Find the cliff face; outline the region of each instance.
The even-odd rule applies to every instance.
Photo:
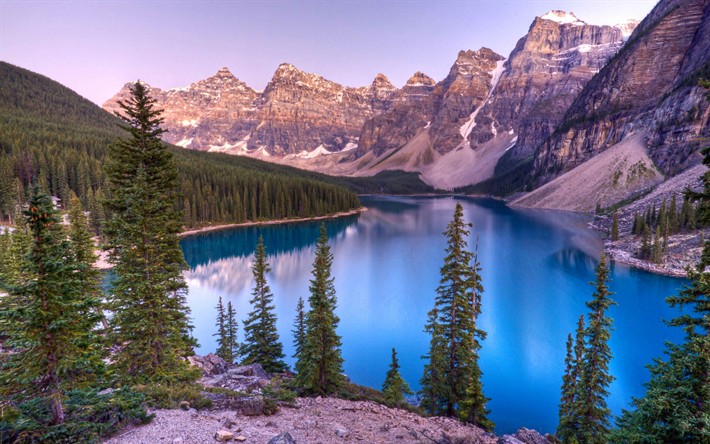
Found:
[[[569,107],[561,124],[550,139],[541,144],[535,156],[534,169],[538,183],[543,183],[580,164],[631,134],[644,130],[649,132],[648,141],[649,153],[655,164],[668,174],[672,174],[696,161],[693,154],[699,146],[699,138],[708,135],[709,107],[697,85],[697,73],[710,63],[710,0],[661,0],[635,30],[624,47],[586,86]]]
[[[518,134],[517,143],[512,153],[515,157],[529,156],[545,138],[549,136],[575,98],[586,84],[622,46],[637,22],[631,21],[615,26],[598,26],[586,24],[570,13],[552,11],[533,21],[526,36],[520,39],[505,64],[505,70],[492,97],[477,117],[477,124],[470,137],[472,145],[483,143],[493,137],[496,130],[515,129]]]
[[[400,92],[380,73],[369,87],[349,88],[327,80],[320,76],[301,71],[290,64],[281,64],[263,92],[257,92],[233,76],[225,67],[214,76],[186,87],[164,91],[151,87],[151,96],[157,100],[157,106],[164,109],[165,140],[186,148],[245,154],[259,149],[263,155],[283,156],[313,151],[319,147],[329,152],[342,150],[350,144],[356,144],[363,125],[366,120],[390,108]],[[118,110],[117,101],[128,98],[130,82],[119,93],[104,104],[104,109],[111,111]]]
[[[150,88],[150,94],[157,102],[157,106],[163,109],[164,126],[169,132],[164,135],[165,141],[187,148],[207,150],[213,145],[221,145],[228,142],[241,140],[248,135],[256,123],[257,113],[253,103],[259,94],[243,82],[239,81],[227,68],[222,68],[215,75],[184,88],[177,88],[164,91],[158,88]],[[129,99],[131,82],[129,82],[113,97],[103,104],[103,108],[111,112],[120,110],[117,101]]]

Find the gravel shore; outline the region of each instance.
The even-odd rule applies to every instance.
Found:
[[[329,398],[297,398],[296,408],[283,407],[273,416],[240,416],[231,411],[153,410],[156,416],[150,424],[139,426],[129,426],[104,443],[109,444],[209,444],[217,442],[214,436],[220,429],[234,433],[235,442],[257,443],[264,444],[284,432],[288,432],[298,444],[316,443],[327,444],[348,441],[368,443],[383,443],[412,444],[424,442],[437,442],[446,436],[451,441],[486,444],[497,443],[497,436],[484,433],[481,429],[447,418],[424,418],[412,413],[367,401],[351,401]],[[228,429],[229,422],[235,423]]]

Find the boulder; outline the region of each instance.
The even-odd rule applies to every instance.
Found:
[[[230,441],[234,438],[234,434],[231,432],[224,430],[219,430],[214,436],[215,439],[220,442],[225,442]]]
[[[525,444],[514,436],[512,435],[503,435],[502,437],[498,439],[497,444]]]
[[[229,364],[222,358],[212,353],[210,353],[203,358],[205,363],[209,362],[213,366],[212,374],[222,374],[226,372]]]
[[[263,414],[264,404],[265,406],[264,398],[261,396],[255,396],[251,397],[242,397],[234,399],[231,403],[231,407],[236,410],[241,414],[245,416],[255,416]]]
[[[514,436],[520,441],[526,444],[550,444],[550,442],[536,431],[532,430],[522,427],[516,432]]]
[[[232,379],[236,376],[254,377],[263,378],[268,378],[268,375],[261,365],[257,363],[252,364],[240,366],[233,369],[230,369],[228,373],[230,378]]]
[[[296,442],[293,438],[288,432],[285,432],[271,439],[268,443],[269,444],[296,444]]]
[[[191,366],[203,369],[204,375],[208,377],[223,374],[227,371],[229,364],[224,360],[218,356],[212,353],[205,356],[191,356],[187,358]]]
[[[334,425],[335,433],[336,435],[342,438],[346,438],[350,435],[350,431],[341,425],[340,424],[336,424]]]

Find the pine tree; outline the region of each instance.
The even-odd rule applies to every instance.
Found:
[[[657,226],[656,229],[652,252],[652,261],[656,263],[661,263],[662,261],[663,246],[663,242],[661,238],[661,233],[660,226]]]
[[[187,287],[182,273],[187,269],[177,235],[181,230],[181,214],[175,210],[177,172],[170,153],[159,137],[166,131],[160,129],[162,111],[154,108],[155,100],[151,99],[143,83],[137,82],[131,88],[131,96],[126,103],[118,101],[125,115],[118,115],[125,122],[119,126],[129,133],[128,139],[120,138],[110,149],[110,158],[105,170],[111,185],[110,198],[105,202],[113,217],[107,222],[106,235],[110,261],[116,277],[110,290],[111,326],[111,339],[120,346],[113,359],[114,368],[129,380],[167,382],[189,377],[189,368],[185,357],[192,355],[196,342],[192,336],[186,299]]]
[[[428,313],[428,320],[423,331],[431,336],[430,345],[428,354],[422,357],[426,362],[424,370],[424,374],[420,382],[421,387],[420,394],[421,402],[420,406],[427,411],[433,414],[437,414],[443,410],[443,394],[446,390],[443,369],[445,365],[446,355],[446,347],[444,343],[442,327],[438,322],[439,317],[438,310],[435,308]]]
[[[309,303],[310,309],[306,318],[306,339],[299,359],[296,364],[297,375],[295,379],[295,384],[308,394],[324,395],[335,393],[345,382],[342,372],[341,339],[336,330],[340,318],[334,313],[337,303],[331,270],[333,257],[327,244],[328,238],[324,223],[320,229],[320,236],[316,244],[316,254],[313,273],[314,277],[311,281]]]
[[[303,298],[299,297],[296,310],[296,317],[293,324],[294,330],[292,330],[294,337],[294,341],[293,341],[295,352],[292,357],[298,360],[302,352],[306,337],[306,330],[304,306]]]
[[[97,299],[102,300],[104,296],[101,289],[102,275],[101,271],[94,266],[97,259],[94,252],[95,248],[95,244],[91,235],[88,229],[88,221],[82,209],[80,200],[75,197],[69,202],[70,210],[69,214],[70,224],[70,237],[72,249],[75,255],[75,260],[80,266],[76,276],[81,286],[81,291],[86,295]],[[97,308],[97,314],[100,316],[104,329],[108,329],[108,323],[104,316],[101,303]]]
[[[619,218],[618,213],[614,213],[612,225],[611,236],[611,240],[616,242],[619,238]]]
[[[587,307],[591,310],[588,314],[589,324],[585,334],[587,346],[581,362],[580,378],[578,388],[577,411],[579,422],[579,443],[602,444],[607,443],[610,430],[610,410],[607,406],[606,399],[609,395],[608,388],[615,377],[610,374],[608,364],[613,356],[608,344],[612,329],[612,319],[605,315],[610,306],[617,304],[609,297],[614,293],[608,292],[609,272],[604,253],[600,260],[596,268],[596,282],[592,283],[596,288],[591,301],[586,303]]]
[[[240,345],[238,342],[238,323],[236,319],[236,312],[233,307],[231,301],[229,301],[227,306],[226,317],[226,330],[227,344],[228,344],[226,352],[229,359],[225,359],[227,362],[232,363],[238,359],[240,355]]]
[[[476,319],[480,311],[480,297],[482,290],[480,283],[479,265],[470,252],[466,251],[467,243],[465,238],[470,234],[463,219],[463,207],[457,202],[453,220],[444,233],[448,241],[445,262],[441,269],[442,277],[437,292],[435,307],[439,318],[435,324],[440,326],[440,337],[432,337],[432,349],[429,354],[430,361],[438,367],[426,368],[422,381],[424,395],[436,394],[437,399],[425,399],[424,404],[437,410],[429,410],[435,414],[443,414],[469,421],[474,420],[476,424],[486,427],[488,423],[485,406],[487,399],[483,396],[478,365],[478,351],[480,347],[480,340],[485,339],[485,333],[476,327]],[[430,386],[432,373],[437,375],[437,386]]]
[[[252,267],[255,285],[250,302],[254,308],[244,323],[244,342],[241,353],[244,357],[243,364],[259,363],[268,372],[281,372],[289,367],[281,360],[284,358],[283,347],[280,342],[276,327],[276,316],[274,312],[275,308],[272,304],[273,296],[267,283],[266,275],[271,269],[267,261],[266,252],[263,242],[263,237],[260,236],[255,252],[255,258]]]
[[[100,351],[95,348],[97,341],[93,328],[100,319],[96,309],[102,302],[91,294],[84,294],[79,277],[82,264],[76,262],[74,253],[62,230],[51,199],[35,185],[31,191],[28,209],[23,212],[24,222],[29,228],[32,237],[30,248],[26,250],[25,263],[26,273],[34,278],[13,286],[5,287],[8,295],[3,298],[0,317],[10,337],[9,346],[16,350],[3,365],[0,381],[3,395],[24,399],[35,397],[46,398],[50,405],[52,424],[64,423],[64,408],[62,401],[65,392],[90,381],[104,371]]]
[[[647,225],[644,224],[640,253],[640,257],[643,259],[647,259],[651,258],[652,250],[652,237],[651,228]]]
[[[404,395],[412,395],[414,393],[406,382],[402,377],[399,371],[400,366],[397,359],[394,347],[392,350],[392,363],[391,363],[384,382],[382,388],[386,400],[398,404],[404,401]]]
[[[557,431],[557,436],[565,442],[569,437],[565,436],[573,418],[574,408],[573,410],[577,381],[572,375],[574,366],[576,365],[573,354],[573,343],[572,334],[569,333],[566,345],[565,371],[561,388],[561,403],[559,406],[559,423]]]
[[[669,223],[670,233],[673,234],[677,233],[679,230],[679,224],[676,201],[676,194],[674,193],[671,198],[670,207],[668,211],[669,219]]]
[[[233,357],[231,351],[229,334],[227,328],[227,319],[221,295],[219,296],[218,305],[216,306],[217,314],[217,319],[216,323],[217,331],[218,332],[212,335],[217,337],[217,349],[215,354],[228,362],[233,362]]]
[[[696,220],[696,212],[695,208],[693,204],[689,203],[688,207],[688,211],[687,230],[691,232],[696,230],[697,229]]]
[[[633,220],[631,233],[634,235],[638,234],[638,212],[635,212],[634,215]]]
[[[580,419],[581,414],[579,409],[583,406],[578,402],[579,398],[579,389],[581,365],[586,346],[585,339],[586,332],[584,319],[584,315],[581,315],[578,321],[577,328],[575,333],[574,354],[573,358],[570,352],[571,342],[568,346],[568,358],[572,358],[570,363],[567,358],[565,362],[568,366],[568,371],[565,376],[567,380],[563,380],[561,405],[560,406],[560,420],[557,431],[557,436],[564,442],[577,442],[578,438]],[[571,334],[569,338],[571,341]]]
[[[595,209],[595,214],[597,215],[601,215],[602,211],[601,203],[599,202],[597,202]]]

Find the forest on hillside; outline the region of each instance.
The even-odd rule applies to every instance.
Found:
[[[16,202],[26,202],[26,190],[33,178],[53,195],[66,202],[74,195],[80,198],[86,210],[92,213],[92,226],[99,232],[105,216],[101,203],[106,196],[106,179],[103,167],[107,160],[110,145],[126,135],[118,126],[118,119],[59,83],[30,71],[2,62],[0,66],[0,124],[4,130],[0,133],[0,218],[7,221],[12,217]],[[170,145],[179,174],[180,210],[184,211],[186,225],[193,226],[209,223],[236,223],[248,221],[317,216],[351,210],[360,206],[357,193],[377,193],[400,194],[431,192],[432,188],[421,181],[415,173],[387,172],[371,178],[350,178],[334,177],[248,158],[187,150]]]

